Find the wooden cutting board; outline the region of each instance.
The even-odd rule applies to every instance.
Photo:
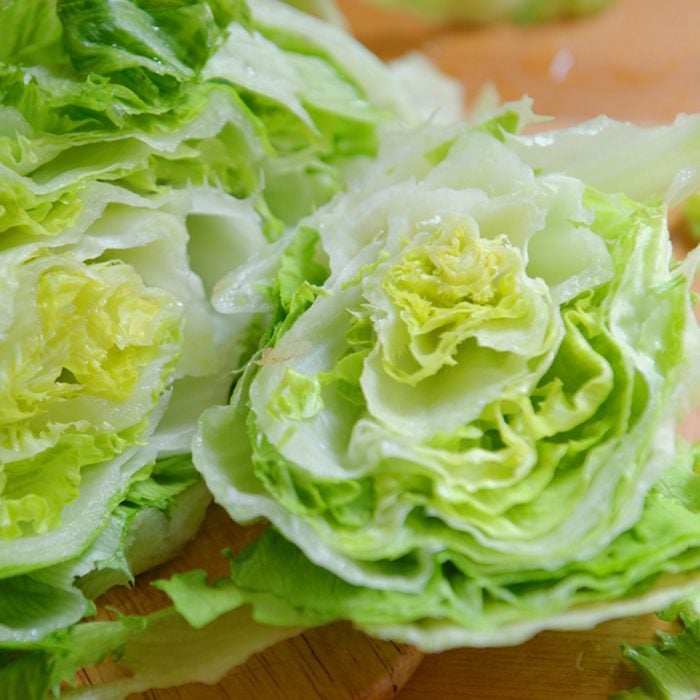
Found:
[[[574,21],[561,21],[524,28],[503,24],[481,27],[462,27],[433,23],[398,12],[371,8],[360,0],[339,0],[357,37],[383,59],[392,59],[418,48],[464,85],[468,104],[486,82],[491,82],[505,99],[516,99],[526,93],[535,99],[535,109],[566,124],[600,114],[647,123],[669,121],[679,112],[700,112],[700,2],[696,0],[622,0],[603,14]],[[636,644],[652,641],[658,622],[652,615],[610,622],[586,632],[543,633],[526,644],[510,649],[452,651],[426,658],[412,647],[374,641],[342,624],[314,630],[257,655],[214,687],[197,685],[151,692],[142,697],[155,699],[212,700],[227,698],[246,700],[379,700],[398,696],[400,700],[461,700],[467,698],[482,700],[602,700],[611,692],[637,684],[636,674],[618,653],[621,640]],[[225,547],[238,548],[257,533],[236,527],[220,508],[213,506],[197,539],[175,560],[139,580],[134,591],[114,590],[104,602],[138,613],[163,605],[163,595],[148,585],[150,580],[201,565],[222,576],[226,565],[218,552]],[[676,246],[686,250],[691,244],[686,231],[676,231]],[[119,672],[113,668],[101,675],[93,670],[83,679],[94,682]],[[685,428],[700,436],[698,415]]]

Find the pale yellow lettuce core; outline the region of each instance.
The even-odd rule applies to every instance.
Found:
[[[401,330],[388,336],[384,348],[384,369],[393,379],[413,385],[446,367],[455,365],[459,346],[485,328],[526,318],[530,312],[528,298],[522,296],[520,280],[525,266],[520,252],[508,244],[505,238],[483,239],[473,233],[463,224],[439,229],[424,245],[413,247],[403,255],[399,263],[390,267],[383,280],[382,287],[397,313],[396,323],[402,326]]]
[[[168,293],[146,287],[134,269],[121,262],[83,263],[65,255],[26,261],[17,277],[15,318],[0,349],[0,538],[45,532],[59,523],[61,510],[77,496],[83,467],[113,458],[140,437],[148,423],[148,416],[171,379],[178,354],[182,310]]]

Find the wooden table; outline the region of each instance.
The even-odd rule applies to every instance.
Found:
[[[696,0],[623,0],[603,14],[574,21],[560,21],[526,28],[502,24],[485,27],[462,27],[436,24],[398,12],[371,8],[360,0],[339,0],[357,37],[382,58],[390,59],[419,48],[465,87],[469,104],[487,80],[508,100],[527,94],[534,98],[536,111],[568,123],[601,114],[648,123],[670,121],[678,112],[700,111],[700,2]],[[587,632],[542,634],[522,646],[504,649],[452,651],[424,658],[415,649],[372,641],[343,624],[317,630],[258,655],[215,687],[193,686],[149,693],[147,698],[195,700],[233,697],[254,700],[378,700],[398,696],[399,700],[461,700],[467,698],[478,700],[601,700],[610,692],[637,684],[636,674],[618,653],[621,640],[636,643],[652,641],[658,621],[652,615],[607,623]],[[147,586],[148,580],[167,575],[170,571],[209,564],[232,538],[242,537],[219,508],[212,508],[199,539],[176,560],[143,579],[138,586],[145,597],[140,600],[131,593],[113,592],[110,602],[138,611],[159,595]],[[689,248],[690,239],[681,231],[676,235],[679,248]],[[698,419],[687,429],[697,433]]]

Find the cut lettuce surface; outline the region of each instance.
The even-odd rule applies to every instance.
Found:
[[[227,323],[208,303],[203,279],[190,267],[188,217],[193,210],[206,209],[208,191],[183,191],[177,197],[145,198],[113,185],[93,181],[70,193],[72,222],[55,231],[26,231],[20,215],[6,227],[8,245],[1,252],[3,316],[0,364],[2,413],[0,439],[2,478],[0,572],[3,578],[72,559],[81,553],[106,523],[111,510],[122,501],[134,476],[146,465],[170,454],[187,453],[197,413],[228,395],[227,376],[235,366],[241,353],[240,325]],[[33,181],[16,176],[17,191],[32,194]],[[214,221],[226,221],[215,207],[210,215]],[[46,223],[55,209],[44,207]],[[259,225],[255,232],[260,242],[265,240]],[[231,200],[229,207],[235,214],[239,205]],[[63,206],[59,197],[52,206]]]
[[[544,628],[591,626],[610,617],[658,609],[700,585],[696,457],[675,434],[680,420],[698,401],[700,336],[690,286],[695,274],[697,251],[682,263],[673,260],[663,200],[678,197],[677,173],[697,171],[699,119],[689,118],[669,127],[641,130],[607,121],[532,138],[513,133],[528,116],[527,104],[512,105],[479,126],[429,127],[388,139],[375,162],[359,173],[347,191],[301,223],[269,291],[278,320],[237,385],[230,404],[203,413],[193,456],[217,501],[240,523],[265,518],[277,529],[234,563],[229,589],[235,602],[251,601],[261,622],[273,614],[295,625],[347,618],[375,635],[411,642],[432,651],[453,646],[516,643]],[[627,155],[640,140],[650,144],[673,144],[645,182]],[[219,311],[237,314],[238,298],[222,283],[213,298]],[[605,177],[582,179],[584,170],[596,175],[595,156],[612,164]],[[300,575],[272,576],[277,566]],[[582,156],[571,157],[574,140]]]
[[[355,624],[375,635],[414,642],[431,651],[450,645],[488,646],[519,643],[544,627],[551,629],[587,627],[610,616],[612,604],[616,616],[631,615],[665,603],[698,586],[697,575],[684,575],[677,572],[697,568],[697,553],[689,552],[687,544],[697,539],[700,520],[697,501],[691,505],[670,499],[682,489],[685,496],[697,487],[697,476],[687,450],[651,493],[642,519],[597,556],[553,571],[539,570],[494,576],[489,590],[501,595],[477,595],[475,582],[455,567],[447,565],[449,554],[435,555],[444,564],[420,590],[405,592],[354,585],[325,569],[310,562],[303,552],[272,529],[231,561],[231,577],[208,586],[205,572],[190,572],[156,584],[171,596],[177,608],[196,628],[208,624],[222,614],[245,604],[252,604],[255,617],[260,623],[294,625],[321,625],[340,618],[353,620]],[[664,571],[663,587],[654,586],[660,571]],[[655,556],[649,556],[650,548],[656,545]]]
[[[248,609],[242,608],[227,613],[202,628],[193,628],[174,609],[170,608],[145,616],[123,616],[114,620],[87,622],[54,634],[35,644],[26,646],[21,657],[10,651],[0,658],[0,684],[4,697],[40,698],[56,696],[96,700],[117,700],[152,689],[193,682],[215,683],[231,668],[245,661],[250,655],[297,633],[299,629],[262,625],[253,620]],[[82,668],[96,664],[111,656],[132,674],[109,684],[61,690],[63,682],[72,683],[76,672]]]
[[[112,585],[132,583],[134,575],[170,557],[197,531],[210,497],[189,456],[198,417],[208,407],[226,403],[237,374],[258,345],[271,307],[264,290],[285,247],[284,229],[321,206],[346,185],[348,171],[375,154],[383,129],[421,119],[392,72],[341,30],[275,0],[118,0],[7,0],[0,7],[0,365],[0,696],[28,683],[22,697],[39,698],[88,661],[80,647],[95,630],[95,649],[117,653],[124,628],[112,634],[109,626],[82,628],[80,620],[95,613],[94,599]],[[209,299],[223,276],[231,274],[240,280],[249,310],[235,319],[214,309]],[[69,659],[60,678],[34,671],[58,664],[62,653]],[[142,623],[158,638],[159,624]],[[199,678],[197,667],[181,677]]]

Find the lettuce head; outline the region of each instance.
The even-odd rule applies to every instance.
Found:
[[[698,253],[681,262],[673,260],[665,204],[692,191],[699,161],[697,117],[681,119],[673,126],[645,130],[603,119],[569,130],[522,136],[509,132],[527,116],[524,103],[476,126],[428,127],[388,140],[379,156],[341,195],[299,224],[268,293],[277,320],[235,389],[231,404],[204,412],[195,446],[195,461],[216,499],[240,522],[267,518],[275,529],[232,564],[231,598],[253,601],[259,620],[299,624],[348,618],[373,634],[414,643],[431,651],[455,645],[513,644],[544,628],[589,626],[609,617],[655,609],[699,584],[700,517],[694,452],[675,435],[680,419],[698,401],[700,336],[690,289]],[[220,311],[236,314],[236,295],[222,283],[213,299]],[[188,595],[173,585],[174,597]]]

